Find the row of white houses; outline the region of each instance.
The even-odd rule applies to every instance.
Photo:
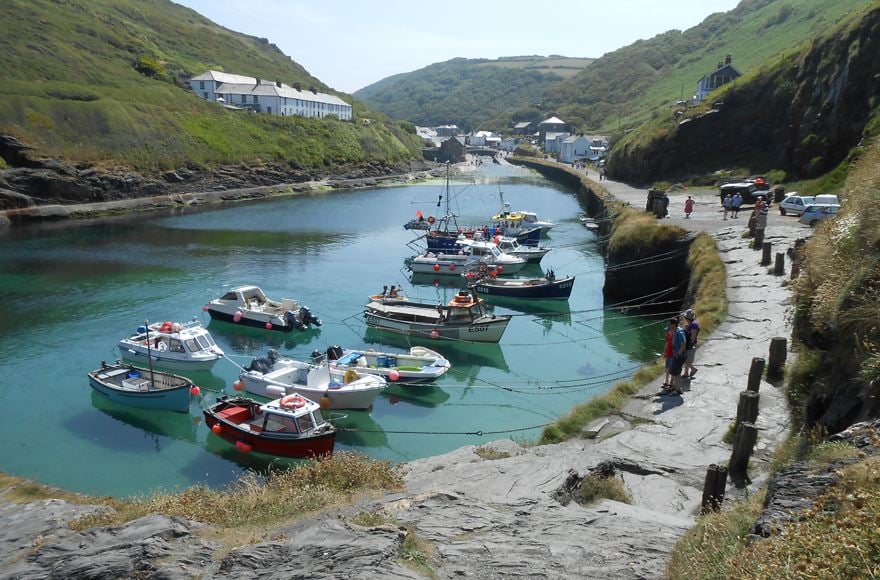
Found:
[[[352,106],[335,95],[305,90],[299,90],[279,81],[274,82],[256,78],[211,70],[190,79],[189,85],[194,92],[207,100],[262,113],[284,116],[297,116],[323,118],[331,115],[343,120],[352,120]]]

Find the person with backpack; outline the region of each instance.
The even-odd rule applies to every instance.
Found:
[[[668,320],[668,330],[673,333],[672,343],[673,355],[669,369],[669,373],[671,378],[671,386],[662,394],[671,395],[682,395],[681,382],[681,374],[686,358],[686,346],[687,340],[685,331],[679,327],[679,321],[678,317],[673,317]]]
[[[698,338],[701,328],[692,309],[687,309],[684,314],[684,317],[687,322],[684,329],[686,338],[686,355],[683,376],[689,379],[693,378],[698,369],[694,368],[695,352],[697,348]]]

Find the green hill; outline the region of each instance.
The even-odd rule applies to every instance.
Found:
[[[640,123],[657,111],[667,111],[676,100],[692,97],[699,78],[715,69],[717,63],[731,53],[734,66],[744,74],[768,61],[791,53],[799,45],[831,28],[853,9],[872,3],[872,0],[743,0],[734,10],[709,16],[700,24],[683,32],[674,30],[633,44],[603,56],[574,77],[547,88],[542,99],[545,110],[554,112],[568,122],[585,129],[611,130]]]
[[[236,33],[219,26],[191,10],[165,0],[4,0],[0,5],[0,133],[10,134],[36,149],[37,154],[99,164],[128,166],[141,170],[261,161],[285,162],[294,167],[317,167],[375,161],[394,162],[410,158],[418,152],[418,142],[410,128],[390,122],[381,115],[365,113],[363,106],[355,103],[355,115],[372,117],[371,124],[235,113],[200,99],[185,88],[184,79],[212,68],[331,91],[267,40]]]
[[[391,76],[357,91],[353,94],[370,106],[392,117],[405,119],[419,125],[455,124],[466,129],[479,128],[503,129],[514,119],[537,117],[541,114],[536,106],[544,90],[575,74],[589,65],[593,59],[554,56],[549,57],[537,56],[506,57],[494,60],[458,58],[428,66],[413,72]]]

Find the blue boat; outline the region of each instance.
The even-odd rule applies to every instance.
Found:
[[[110,365],[102,361],[102,367],[88,374],[90,385],[98,394],[115,403],[143,409],[164,410],[189,413],[191,392],[197,389],[189,379],[173,374],[118,363]]]

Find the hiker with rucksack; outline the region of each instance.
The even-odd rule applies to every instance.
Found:
[[[687,309],[684,314],[684,318],[687,321],[684,329],[686,340],[686,355],[683,376],[688,379],[693,378],[698,370],[694,367],[695,353],[697,348],[698,338],[701,328],[692,309]]]

